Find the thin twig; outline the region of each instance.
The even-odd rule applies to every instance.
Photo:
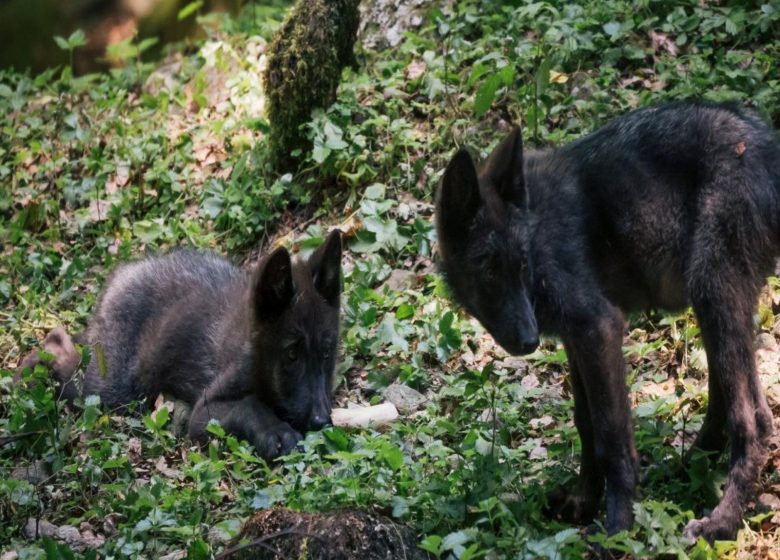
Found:
[[[15,434],[4,436],[0,436],[0,447],[19,439],[32,435],[36,435],[45,433],[42,429],[37,431],[20,432]]]
[[[272,549],[266,542],[280,537],[289,536],[298,536],[310,538],[317,540],[323,543],[324,539],[316,535],[292,529],[280,531],[254,539],[250,542],[232,547],[224,551],[215,557],[215,560],[222,560],[229,557],[242,550],[253,547],[259,546],[280,556],[280,553]]]

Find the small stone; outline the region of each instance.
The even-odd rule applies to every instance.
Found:
[[[780,511],[780,498],[774,494],[768,493],[764,493],[759,496],[758,502],[765,510],[770,511]]]
[[[756,348],[763,350],[770,350],[772,351],[777,350],[778,346],[777,342],[772,334],[768,333],[760,333],[756,339]]]
[[[507,504],[518,504],[523,502],[524,498],[522,494],[514,492],[504,492],[499,495],[499,499],[502,503]]]
[[[383,97],[385,101],[395,98],[406,99],[410,96],[403,91],[392,87],[388,87],[383,90]]]
[[[155,468],[167,478],[180,479],[182,474],[180,470],[173,468],[168,467],[167,462],[164,456],[160,456],[158,460],[155,464]]]
[[[395,405],[401,414],[409,414],[419,408],[427,401],[426,397],[416,390],[401,383],[394,383],[386,388],[383,393],[385,399]]]
[[[105,536],[95,532],[95,528],[88,522],[82,522],[79,527],[81,535],[81,539],[85,547],[94,549],[102,547],[105,543]]]
[[[535,388],[540,385],[538,378],[533,374],[528,374],[522,378],[520,383],[522,387],[526,389]]]
[[[537,446],[531,451],[529,455],[530,459],[534,460],[539,459],[547,459],[547,449],[543,446]]]
[[[483,410],[479,417],[479,421],[485,423],[493,423],[495,417],[494,410],[495,409],[490,408]]]
[[[82,551],[85,547],[80,531],[76,527],[69,525],[63,525],[58,528],[56,534],[57,538],[69,545],[77,551]]]
[[[410,288],[414,282],[414,274],[412,271],[400,269],[394,269],[391,273],[385,284],[390,290],[401,291]]]
[[[770,405],[775,406],[780,405],[780,384],[772,384],[766,391],[766,395]]]
[[[26,481],[33,485],[37,485],[43,482],[52,475],[51,466],[45,461],[39,460],[32,463],[34,464],[21,466],[14,469],[11,474],[11,479],[16,480],[21,480]]]
[[[47,537],[52,538],[56,535],[58,528],[57,526],[45,520],[38,520],[34,518],[28,518],[28,519],[23,529],[23,533],[28,540],[34,540],[41,537]]]
[[[501,368],[505,368],[509,370],[525,370],[529,368],[530,362],[526,359],[522,357],[514,356],[509,356],[495,364]]]
[[[550,428],[555,425],[555,419],[549,415],[545,415],[539,418],[535,418],[530,420],[529,424],[532,428],[544,430]]]

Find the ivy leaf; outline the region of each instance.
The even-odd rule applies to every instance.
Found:
[[[610,36],[610,39],[614,41],[617,37],[621,29],[621,25],[617,22],[610,22],[605,24],[604,24],[602,28],[606,34]]]
[[[495,95],[501,83],[502,79],[499,74],[492,74],[486,79],[485,79],[477,91],[475,98],[474,107],[475,116],[479,118],[487,112],[492,105],[495,98]]]
[[[397,471],[403,464],[403,453],[400,448],[394,445],[389,445],[383,449],[382,456],[385,461],[392,470]]]
[[[66,39],[60,36],[55,36],[54,40],[58,47],[63,50],[71,50],[86,45],[87,41],[85,33],[80,29],[75,31]]]
[[[177,15],[177,20],[181,21],[185,19],[194,13],[198,10],[203,6],[203,0],[197,0],[189,3],[180,10]]]
[[[441,551],[442,539],[439,535],[430,535],[425,538],[418,544],[419,548],[425,551],[432,553],[438,557]]]

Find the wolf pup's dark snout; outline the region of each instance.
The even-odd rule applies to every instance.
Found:
[[[330,414],[324,414],[320,413],[312,416],[309,423],[309,429],[316,431],[321,429],[331,424],[330,418]]]
[[[342,247],[340,234],[336,229],[307,260],[293,258],[284,247],[276,249],[262,259],[254,273],[246,273],[215,253],[185,250],[122,265],[109,278],[90,320],[85,342],[94,348],[101,347],[105,358],[105,372],[99,372],[95,352],[84,377],[83,394],[99,394],[104,405],[120,409],[133,400],[148,401],[162,392],[193,406],[188,429],[190,438],[201,443],[208,438],[207,425],[211,419],[218,420],[226,431],[249,441],[268,460],[292,450],[306,430],[321,428],[329,423],[339,328]]]
[[[517,355],[526,355],[531,353],[535,351],[539,345],[539,338],[538,333],[531,336],[530,334],[527,338],[520,338],[520,344],[518,350]]]
[[[638,462],[632,432],[622,344],[626,313],[650,308],[675,310],[690,304],[696,313],[709,363],[709,402],[704,422],[694,447],[719,455],[731,439],[730,473],[721,501],[708,517],[689,523],[687,535],[712,540],[733,537],[740,526],[743,508],[762,467],[773,419],[758,378],[753,353],[753,314],[759,292],[780,251],[780,150],[776,134],[756,116],[733,104],[678,103],[637,110],[558,150],[524,154],[520,129],[513,130],[478,167],[467,150],[459,149],[446,168],[436,200],[436,220],[442,271],[456,300],[481,323],[509,353],[526,354],[538,345],[538,330],[560,337],[567,353],[575,407],[574,419],[582,441],[582,465],[575,489],[554,492],[549,499],[552,514],[585,524],[597,513],[606,489],[606,529],[610,534],[630,528]]]

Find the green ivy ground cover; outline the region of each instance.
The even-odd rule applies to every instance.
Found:
[[[394,49],[358,49],[358,70],[346,70],[336,104],[314,116],[307,130],[313,145],[298,174],[277,176],[267,167],[261,74],[266,41],[282,16],[281,8],[248,8],[236,18],[206,16],[209,37],[193,47],[174,48],[165,59],[149,62],[142,56],[149,43],[126,43],[119,54],[127,65],[110,73],[75,77],[64,67],[35,76],[0,70],[0,551],[22,558],[119,557],[158,558],[173,552],[204,559],[220,553],[251,512],[277,505],[310,512],[346,507],[372,508],[416,528],[423,548],[438,558],[579,558],[597,537],[542,516],[545,492],[576,475],[578,448],[563,351],[553,339],[528,359],[507,358],[475,322],[450,304],[435,268],[431,199],[449,155],[464,143],[485,154],[515,122],[523,125],[526,144],[545,147],[573,140],[631,108],[672,98],[738,99],[780,126],[780,2],[692,2],[632,0],[545,2],[462,0],[431,7]],[[174,438],[167,408],[130,418],[110,415],[91,398],[75,411],[55,401],[42,367],[30,374],[40,383],[13,387],[11,381],[20,356],[57,324],[75,333],[83,329],[102,282],[116,263],[183,244],[211,248],[249,261],[274,240],[305,254],[335,225],[347,232],[339,404],[381,402],[383,388],[397,380],[428,396],[425,406],[382,431],[329,429],[308,436],[303,449],[270,466],[254,456],[250,447],[216,430],[213,444],[200,451]],[[757,505],[746,514],[746,526],[735,542],[689,545],[680,538],[684,524],[717,502],[726,463],[708,473],[706,457],[699,457],[686,474],[679,458],[703,419],[706,365],[692,314],[670,316],[648,313],[632,318],[625,346],[643,478],[633,531],[613,537],[608,544],[635,557],[780,557],[778,519]],[[774,412],[780,411],[780,357],[777,351],[780,281],[774,277],[762,297],[756,320],[765,335],[757,357]],[[29,518],[75,527],[93,549],[24,537]],[[758,494],[780,494],[777,440]],[[44,460],[49,466],[41,477],[27,481],[14,470]],[[78,49],[79,35],[61,41],[64,50]]]

